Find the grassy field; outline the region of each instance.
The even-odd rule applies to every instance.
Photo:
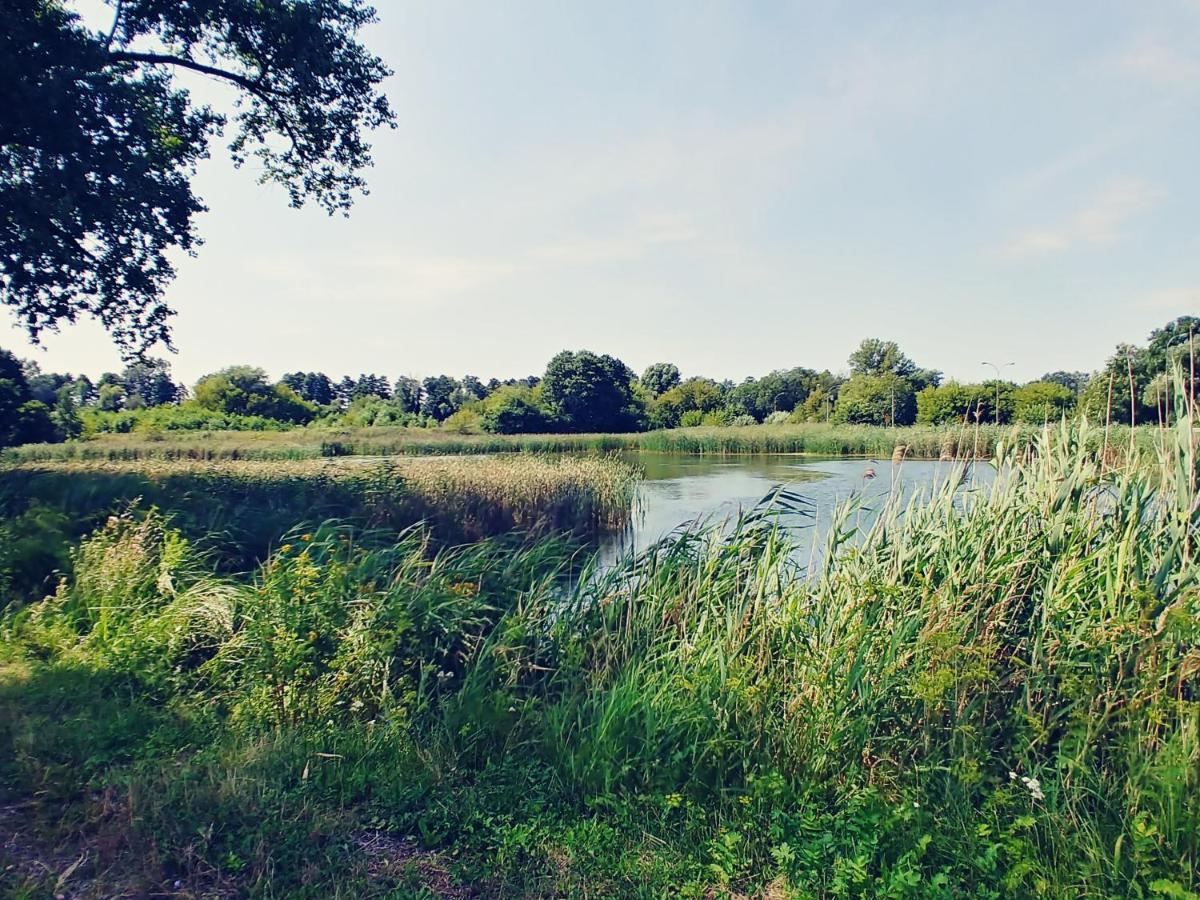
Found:
[[[0,884],[11,892],[172,893],[179,896],[1013,897],[1194,897],[1200,889],[1200,474],[1193,431],[1181,428],[1157,454],[1112,467],[1092,452],[1093,434],[1045,434],[1032,449],[1000,449],[1004,477],[964,498],[948,484],[933,496],[884,509],[866,534],[854,534],[855,508],[843,508],[819,573],[798,571],[789,535],[764,514],[750,514],[730,534],[686,533],[568,590],[561,579],[573,550],[554,538],[517,548],[495,540],[435,550],[419,528],[391,540],[332,523],[296,537],[248,576],[223,577],[159,514],[113,516],[72,552],[72,575],[51,598],[6,617],[0,678],[0,777],[10,831],[18,824],[25,843],[8,848]]]
[[[110,435],[64,444],[29,445],[2,451],[0,458],[11,462],[78,461],[307,459],[348,456],[463,455],[513,453],[599,452],[635,450],[688,454],[744,454],[793,453],[890,457],[900,447],[907,456],[918,458],[990,458],[999,442],[1026,445],[1037,438],[1042,429],[1034,426],[915,426],[902,428],[815,424],[685,428],[634,434],[579,434],[507,435],[461,434],[420,429],[378,427],[351,429],[300,428],[273,432],[200,432]],[[1129,427],[1115,425],[1107,431],[1097,430],[1088,433],[1096,451],[1106,446],[1122,452],[1130,444]],[[1137,442],[1150,447],[1158,429],[1148,426],[1137,429]]]

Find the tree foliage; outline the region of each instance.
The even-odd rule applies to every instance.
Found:
[[[641,384],[650,394],[655,396],[663,394],[681,383],[680,371],[676,365],[669,363],[654,363],[646,369],[641,378]]]
[[[670,428],[680,426],[689,413],[695,413],[699,416],[691,416],[689,420],[703,421],[703,416],[723,408],[726,402],[726,394],[716,382],[710,379],[696,377],[690,378],[667,391],[651,402],[649,411],[650,423],[655,428]]]
[[[48,405],[33,398],[25,371],[19,360],[10,352],[0,349],[0,447],[37,442],[54,441],[57,436]]]
[[[918,371],[917,365],[903,353],[895,342],[874,338],[863,339],[856,351],[851,353],[848,361],[852,374],[874,376],[895,375],[905,379],[911,376]]]
[[[890,425],[908,425],[914,422],[916,414],[916,404],[912,385],[906,378],[890,373],[877,375],[854,375],[841,387],[832,417],[835,422],[853,424]]]
[[[195,385],[194,400],[201,408],[233,415],[254,416],[301,424],[311,421],[316,413],[316,408],[303,400],[290,388],[283,384],[270,384],[263,369],[247,366],[234,366],[204,377]]]
[[[376,13],[361,0],[301,0],[265,3],[254,0],[184,3],[173,0],[113,0],[114,18],[106,33],[92,30],[57,0],[0,0],[0,277],[0,301],[11,307],[32,338],[82,314],[97,318],[127,355],[171,338],[164,292],[175,273],[171,254],[193,252],[199,242],[194,219],[205,207],[191,187],[198,162],[209,154],[211,140],[231,126],[230,154],[235,166],[254,159],[261,181],[283,185],[294,207],[311,199],[330,212],[348,210],[354,195],[366,188],[361,172],[371,161],[362,131],[393,124],[394,116],[377,86],[390,72],[355,39]],[[196,103],[177,78],[183,71],[207,76],[228,86],[237,98],[230,115]]]
[[[1012,394],[1013,404],[1013,418],[1017,421],[1032,424],[1041,424],[1058,421],[1073,410],[1076,400],[1076,395],[1070,387],[1057,382],[1040,381],[1029,383],[1015,389]]]
[[[451,376],[440,375],[425,378],[422,384],[422,395],[420,409],[422,414],[439,422],[445,421],[462,406],[462,396],[459,382]]]
[[[483,427],[490,432],[505,434],[522,434],[543,432],[549,430],[550,422],[536,391],[524,385],[500,386],[490,394],[481,406],[480,416]]]
[[[542,381],[543,395],[548,406],[567,430],[578,432],[619,432],[637,430],[641,412],[633,394],[632,383],[635,376],[626,364],[609,355],[600,355],[584,350],[576,352],[562,351],[551,360]]]

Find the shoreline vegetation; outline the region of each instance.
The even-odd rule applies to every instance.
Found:
[[[796,537],[768,515],[747,514],[732,529],[683,532],[592,577],[564,582],[579,552],[558,537],[445,546],[421,525],[391,536],[350,523],[312,522],[296,507],[294,535],[248,572],[225,572],[163,512],[138,507],[105,519],[74,547],[53,592],[0,618],[0,777],[8,817],[33,849],[0,874],[0,886],[13,890],[104,888],[193,895],[783,897],[1195,896],[1200,889],[1200,511],[1196,433],[1186,422],[1114,465],[1092,450],[1103,433],[1067,426],[1038,433],[1029,445],[1000,444],[995,462],[1006,476],[964,496],[951,480],[904,505],[894,498],[862,534],[852,500],[835,517],[819,572],[803,573],[791,555]],[[181,467],[226,478],[292,465],[241,463]],[[39,478],[85,469],[107,478],[127,465],[30,466]],[[613,465],[612,461],[500,458],[488,465]],[[422,465],[473,464],[467,460],[405,460],[410,482]],[[64,860],[48,876],[26,857]],[[135,464],[144,474],[181,465]]]
[[[55,444],[31,444],[0,451],[0,464],[58,461],[221,460],[302,460],[353,456],[368,457],[440,456],[520,453],[539,454],[634,451],[702,455],[745,455],[782,454],[919,458],[923,459],[990,458],[1001,443],[1025,447],[1036,440],[1045,427],[1025,424],[1001,425],[882,426],[805,423],[776,425],[702,426],[620,434],[460,434],[401,427],[328,428],[312,426],[282,431],[214,431],[103,435],[87,440]],[[1164,431],[1158,426],[1111,425],[1108,429],[1088,428],[1088,450],[1123,453],[1133,440],[1144,449],[1152,449]]]
[[[423,522],[440,544],[467,542],[516,533],[532,538],[566,533],[583,540],[624,527],[630,518],[640,470],[616,458],[526,455],[481,457],[401,458],[384,461],[306,460],[190,460],[62,461],[0,466],[0,516],[11,523],[12,537],[40,544],[46,557],[64,557],[66,542],[135,507],[167,511],[173,527],[211,553],[223,570],[246,570],[267,557],[301,519],[310,522],[332,521],[392,535]]]
[[[17,459],[226,458],[312,458],[320,456],[644,450],[686,453],[791,453],[889,456],[901,445],[906,455],[926,458],[989,457],[1002,439],[1030,441],[1038,428],[1066,420],[1135,427],[1171,425],[1182,414],[1171,385],[1182,381],[1187,402],[1194,400],[1197,318],[1184,316],[1152,331],[1145,346],[1121,345],[1102,371],[1090,373],[1058,371],[1021,385],[1001,379],[973,384],[947,380],[939,370],[919,366],[893,342],[869,337],[846,359],[850,370],[839,374],[797,366],[734,382],[696,376],[684,378],[676,365],[656,362],[639,375],[617,357],[585,350],[558,352],[540,375],[485,381],[473,375],[389,378],[372,372],[335,379],[322,372],[290,372],[277,381],[256,366],[231,366],[200,378],[190,390],[175,381],[166,360],[143,359],[99,378],[47,372],[0,349],[0,447],[17,447]]]

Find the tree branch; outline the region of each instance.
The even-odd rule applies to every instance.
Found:
[[[303,145],[283,110],[278,105],[273,96],[280,93],[264,86],[260,83],[233,72],[204,64],[186,57],[179,57],[167,54],[129,51],[114,51],[109,53],[109,58],[114,62],[132,62],[159,65],[170,65],[177,66],[228,81],[241,87],[263,101],[278,119],[278,123],[287,134],[293,147],[302,158],[308,157],[302,150]]]
[[[231,82],[265,100],[270,94],[275,93],[258,82],[233,72],[204,64],[188,58],[156,53],[128,51],[114,51],[109,53],[109,58],[114,62],[132,62],[159,65],[174,65]]]
[[[113,22],[105,44],[105,49],[110,48],[120,25],[123,11],[124,0],[117,0],[116,8]]]

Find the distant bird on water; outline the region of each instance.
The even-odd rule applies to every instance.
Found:
[[[876,470],[872,467],[868,467],[864,472],[862,476],[864,480],[868,480],[876,478]]]

